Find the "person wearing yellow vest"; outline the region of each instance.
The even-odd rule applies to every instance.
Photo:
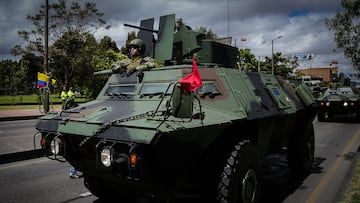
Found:
[[[68,92],[67,93],[68,99],[71,100],[71,99],[74,100],[75,99],[75,95],[73,91],[73,89],[74,88],[70,87]]]
[[[75,95],[73,91],[73,89],[74,88],[70,87],[67,93],[67,98],[66,107],[68,108],[72,108],[74,105]]]
[[[62,104],[62,108],[64,111],[65,107],[66,101],[68,97],[66,90],[66,87],[63,87],[60,97],[61,97]]]

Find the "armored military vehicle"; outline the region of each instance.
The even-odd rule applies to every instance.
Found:
[[[188,25],[175,25],[175,14],[160,17],[158,30],[153,30],[154,19],[141,20],[140,26],[127,25],[139,29],[139,37],[145,41],[147,54],[162,62],[163,66],[124,75],[120,72],[112,69],[101,71],[95,74],[109,74],[108,81],[96,99],[90,102],[81,104],[77,107],[62,111],[55,115],[51,114],[39,118],[36,125],[43,149],[49,158],[67,161],[84,174],[84,183],[91,193],[100,198],[114,197],[120,199],[126,196],[147,196],[159,201],[170,202],[180,197],[196,197],[207,202],[256,202],[259,195],[259,163],[266,156],[275,152],[287,150],[289,168],[295,175],[305,175],[309,173],[314,157],[314,137],[313,120],[317,112],[315,99],[307,87],[300,85],[295,88],[291,83],[278,76],[263,73],[244,71],[238,68],[238,49],[228,44],[214,40],[205,39],[204,34],[194,31]]]
[[[334,118],[334,116],[338,116],[355,117],[356,119],[360,119],[360,98],[359,94],[354,93],[353,89],[349,86],[342,86],[340,87],[331,87],[327,89],[323,95],[316,100],[319,102],[319,110],[317,115],[318,121],[322,122]]]

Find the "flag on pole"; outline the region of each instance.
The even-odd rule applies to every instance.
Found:
[[[38,72],[37,75],[37,88],[40,88],[47,87],[47,83],[49,82],[49,76],[46,74]]]
[[[193,58],[192,73],[187,76],[181,79],[179,82],[180,83],[182,87],[184,92],[187,93],[193,92],[197,90],[201,85],[202,87],[202,82],[201,77],[198,70],[196,62],[196,58],[195,57]]]

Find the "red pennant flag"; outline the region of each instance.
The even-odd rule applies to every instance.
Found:
[[[193,60],[192,73],[187,76],[183,78],[179,81],[182,87],[184,92],[187,93],[193,92],[197,90],[201,85],[202,87],[202,82],[196,63],[196,59],[194,58]]]

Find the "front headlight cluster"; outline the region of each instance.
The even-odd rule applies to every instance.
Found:
[[[45,152],[47,156],[54,156],[55,159],[58,159],[57,156],[63,156],[64,154],[64,145],[63,136],[60,134],[53,133],[49,133],[47,134],[43,134],[42,138],[40,142],[42,148]]]
[[[349,102],[345,101],[344,103],[343,101],[343,106],[345,107],[349,107],[347,106],[351,107],[355,106],[355,103],[353,102]]]
[[[114,146],[110,146],[106,145],[108,146],[102,146],[102,147],[99,151],[99,158],[102,165],[106,167],[109,167],[115,164],[120,165],[127,165],[127,168],[132,169],[136,169],[140,163],[141,158],[138,153],[135,152],[134,147],[130,147],[129,151],[125,152],[120,152],[113,147]]]
[[[342,104],[342,106],[347,107],[351,107],[355,106],[355,103],[353,102],[344,101]],[[322,101],[321,103],[320,101],[320,106],[324,106],[328,107],[331,106],[331,102],[329,101],[324,102],[326,101]]]
[[[328,102],[322,101],[321,103],[320,101],[320,106],[328,106],[326,107],[330,106],[330,102]]]
[[[61,139],[57,137],[55,137],[50,143],[50,147],[51,153],[55,155],[59,155],[60,152],[63,145],[63,143]]]
[[[111,165],[112,159],[111,152],[110,148],[106,147],[102,149],[100,153],[100,160],[102,164],[106,167],[112,166]]]

